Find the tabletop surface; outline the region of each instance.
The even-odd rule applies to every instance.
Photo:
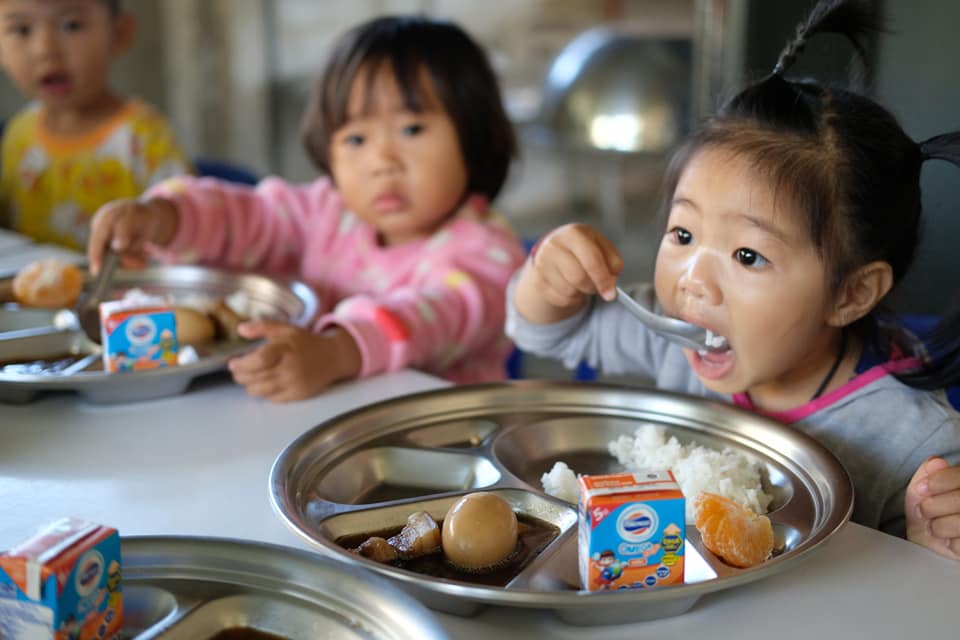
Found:
[[[287,528],[269,505],[269,471],[278,454],[301,433],[340,413],[382,399],[447,386],[443,380],[413,371],[403,371],[337,386],[316,398],[279,406],[252,398],[222,374],[201,378],[184,395],[140,403],[100,406],[86,403],[73,393],[53,394],[26,405],[0,405],[0,549],[20,542],[44,524],[67,514],[114,526],[124,535],[189,535],[239,538],[310,549],[309,543]],[[472,619],[436,613],[453,638],[584,638],[689,638],[706,635],[722,638],[854,638],[955,637],[960,623],[960,564],[943,559],[917,546],[858,525],[848,523],[835,537],[793,568],[757,582],[704,596],[686,614],[649,622],[584,628],[566,624],[545,611],[491,607]],[[0,234],[9,251],[16,238]]]
[[[85,403],[72,394],[57,394],[26,405],[0,405],[0,548],[19,542],[43,524],[66,514],[116,526],[125,535],[191,535],[241,538],[309,549],[309,544],[284,526],[273,511],[268,498],[268,475],[275,457],[299,434],[325,420],[360,405],[408,393],[446,386],[444,381],[409,370],[342,385],[312,400],[278,406],[251,398],[222,374],[203,379],[184,395],[148,402],[101,406]],[[919,630],[953,637],[960,618],[956,597],[960,566],[904,541],[849,523],[830,541],[793,569],[748,585],[705,596],[686,614],[651,622],[590,628],[591,638],[652,637],[688,637],[708,630],[717,637],[767,638],[773,630],[778,638],[841,637],[904,637]],[[454,638],[488,637],[493,631],[501,638],[544,637],[581,638],[586,630],[563,623],[547,612],[492,607],[473,619],[436,614]]]

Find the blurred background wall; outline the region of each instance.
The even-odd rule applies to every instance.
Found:
[[[521,133],[522,155],[498,204],[522,233],[531,237],[563,222],[578,218],[609,228],[632,259],[629,277],[648,278],[660,232],[655,217],[663,155],[624,154],[557,148],[536,135],[545,78],[555,56],[581,32],[604,24],[655,38],[685,39],[691,43],[690,74],[677,80],[690,88],[690,118],[695,121],[747,79],[767,73],[795,24],[815,2],[803,0],[391,0],[125,0],[141,24],[136,45],[114,69],[117,89],[146,99],[168,113],[185,146],[196,157],[211,157],[243,165],[262,175],[273,173],[299,181],[315,176],[298,143],[299,117],[312,82],[334,38],[347,28],[376,14],[418,12],[456,20],[487,48],[503,85],[509,110]],[[952,81],[960,46],[951,29],[960,22],[960,3],[944,0],[880,0],[890,31],[871,48],[876,67],[869,77],[850,69],[849,46],[830,38],[814,41],[796,71],[858,86],[876,96],[898,116],[915,140],[960,127],[960,85]],[[955,167],[929,162],[922,177],[928,230],[914,273],[897,299],[900,307],[914,313],[941,310],[960,275],[960,254],[951,245],[960,235],[960,186]],[[4,77],[0,83],[0,117],[8,117],[24,103]]]

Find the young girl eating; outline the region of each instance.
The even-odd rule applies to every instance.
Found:
[[[661,388],[725,400],[777,418],[819,439],[844,463],[855,484],[854,522],[906,537],[952,559],[960,559],[960,467],[949,466],[960,461],[960,417],[948,404],[942,389],[959,381],[958,314],[946,317],[926,359],[917,340],[896,326],[878,306],[906,273],[918,243],[921,207],[919,177],[923,161],[937,157],[960,165],[960,136],[950,133],[918,144],[909,139],[891,114],[865,96],[811,82],[787,80],[785,74],[810,37],[823,31],[844,34],[861,51],[858,36],[875,28],[874,16],[860,3],[835,1],[821,2],[782,53],[771,75],[742,91],[680,149],[668,173],[666,188],[667,225],[657,256],[653,286],[632,290],[653,306],[654,294],[664,314],[691,322],[726,338],[728,349],[718,352],[683,349],[650,332],[620,305],[610,303],[624,261],[610,240],[579,223],[562,227],[547,235],[510,287],[507,331],[523,350],[563,359],[570,367],[583,359],[607,372],[647,375]]]
[[[525,255],[517,239],[488,207],[503,185],[516,146],[512,129],[503,109],[497,82],[483,51],[457,25],[416,17],[384,17],[359,25],[339,39],[314,91],[302,125],[307,153],[327,175],[308,185],[293,185],[272,177],[252,189],[208,179],[176,179],[148,192],[143,199],[114,202],[97,212],[87,251],[92,270],[98,270],[107,247],[119,252],[126,266],[142,265],[149,253],[173,261],[297,275],[315,286],[325,311],[310,331],[271,322],[249,322],[239,329],[244,338],[266,338],[264,345],[230,362],[231,374],[250,394],[280,402],[316,395],[332,383],[405,367],[420,368],[462,383],[502,379],[511,344],[502,334],[505,286]]]

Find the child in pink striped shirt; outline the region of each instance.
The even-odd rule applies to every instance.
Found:
[[[461,383],[502,379],[510,344],[503,335],[505,287],[525,256],[517,238],[487,207],[502,187],[516,146],[513,131],[504,112],[496,80],[484,52],[461,29],[451,23],[416,17],[383,17],[361,25],[342,36],[318,82],[303,120],[304,143],[310,156],[327,176],[302,186],[269,177],[254,189],[209,179],[178,179],[160,185],[138,200],[117,201],[101,209],[94,220],[87,256],[95,272],[108,246],[120,253],[126,266],[142,265],[149,254],[166,260],[297,275],[316,287],[325,311],[310,330],[264,321],[248,322],[240,328],[246,338],[266,338],[266,344],[230,362],[231,375],[251,394],[279,402],[313,396],[335,382],[407,367],[419,368]]]

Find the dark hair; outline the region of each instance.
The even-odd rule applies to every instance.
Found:
[[[104,3],[107,7],[111,15],[115,17],[121,13],[122,8],[121,4],[121,0],[104,0]]]
[[[499,192],[506,178],[511,158],[517,153],[513,128],[504,110],[497,80],[484,52],[461,28],[450,22],[414,16],[378,17],[354,28],[341,37],[334,49],[313,91],[302,121],[303,142],[309,156],[320,170],[330,174],[330,143],[333,133],[348,121],[347,105],[351,87],[362,69],[369,83],[381,65],[389,65],[402,93],[406,106],[414,112],[424,109],[421,75],[423,69],[428,73],[440,102],[455,126],[468,171],[468,192],[482,194],[492,200]]]
[[[960,132],[938,136],[918,145],[908,136],[891,113],[871,99],[842,88],[827,87],[812,81],[787,80],[784,76],[813,35],[830,32],[845,36],[863,58],[865,35],[881,31],[878,15],[871,3],[855,0],[821,0],[781,53],[772,72],[733,97],[677,151],[667,172],[666,195],[669,204],[685,164],[701,149],[719,147],[748,158],[754,168],[767,176],[777,193],[790,197],[807,216],[806,225],[812,242],[827,266],[830,290],[836,293],[850,272],[872,261],[884,261],[892,267],[894,285],[900,282],[912,264],[920,238],[921,208],[920,172],[924,159],[939,158],[960,166]],[[960,382],[960,305],[947,314],[928,342],[932,359],[922,370],[900,376],[905,383],[924,388],[939,388]],[[872,312],[854,326],[867,339],[877,338],[878,313]]]

